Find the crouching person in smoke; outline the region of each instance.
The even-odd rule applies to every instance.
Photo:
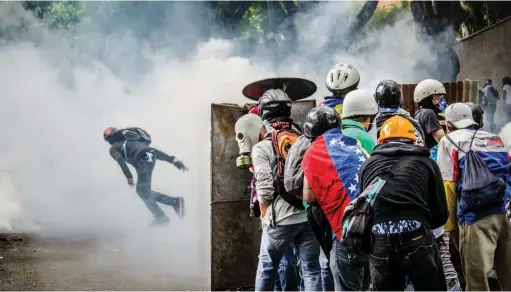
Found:
[[[378,178],[384,179],[385,183],[375,196],[374,200],[372,224],[370,265],[373,290],[396,291],[405,289],[405,277],[407,276],[416,290],[443,291],[447,290],[446,282],[437,244],[432,230],[444,225],[448,217],[445,193],[438,165],[429,158],[430,153],[426,148],[415,145],[416,139],[414,127],[406,118],[397,115],[388,119],[382,126],[377,145],[369,158],[363,165],[360,171],[360,192],[373,185]]]
[[[459,247],[467,291],[490,291],[487,276],[494,268],[501,286],[503,290],[511,290],[511,271],[508,266],[508,262],[511,257],[511,225],[506,216],[506,205],[510,198],[510,166],[509,155],[504,142],[499,136],[482,130],[473,118],[472,111],[469,105],[462,103],[456,103],[449,106],[445,112],[446,125],[448,134],[439,142],[437,161],[441,171],[445,187],[449,209],[449,220],[445,229],[449,228],[451,238]]]
[[[321,277],[319,259],[320,248],[308,223],[304,209],[293,202],[289,202],[292,195],[285,193],[284,189],[279,182],[278,170],[279,166],[279,159],[272,142],[272,127],[264,125],[261,117],[253,114],[247,114],[238,120],[235,126],[236,138],[240,149],[248,149],[247,145],[253,146],[250,154],[254,169],[255,187],[257,192],[261,213],[263,227],[255,287],[255,291],[269,291],[273,290],[279,264],[284,253],[291,245],[295,245],[301,264],[301,271],[306,291],[321,291]],[[301,200],[295,200],[301,204]]]
[[[152,174],[155,166],[156,160],[163,160],[173,164],[180,170],[185,171],[189,171],[182,162],[171,156],[150,146],[151,142],[151,136],[143,129],[134,127],[130,128],[120,129],[109,127],[104,132],[104,140],[110,144],[110,154],[115,161],[119,164],[126,178],[128,183],[131,187],[135,186],[133,177],[127,163],[135,167],[137,174],[137,178],[136,191],[154,217],[151,226],[169,223],[168,218],[158,205],[160,203],[172,206],[181,219],[184,215],[184,197],[173,197],[157,192],[151,190]]]
[[[358,195],[358,177],[357,172],[368,155],[357,140],[343,135],[341,127],[341,119],[339,115],[334,109],[325,107],[318,107],[311,110],[307,115],[304,125],[304,133],[313,142],[303,157],[302,166],[304,175],[303,188],[303,195],[306,202],[311,205],[320,207],[331,226],[334,240],[330,255],[330,260],[336,291],[367,290],[369,285],[363,278],[368,278],[367,258],[346,250],[340,242],[341,223],[344,209],[349,202]]]

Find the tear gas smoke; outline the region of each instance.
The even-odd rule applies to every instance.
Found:
[[[169,23],[150,30],[149,42],[137,39],[136,35],[123,29],[115,33],[83,23],[70,34],[35,26],[0,46],[0,83],[2,90],[0,117],[2,140],[0,147],[0,168],[13,182],[10,190],[6,179],[0,182],[0,222],[2,227],[26,231],[30,223],[46,236],[61,237],[77,236],[98,238],[104,247],[93,253],[81,264],[115,268],[106,255],[119,248],[123,250],[122,270],[134,277],[154,278],[161,274],[185,281],[168,289],[208,289],[209,277],[210,201],[209,162],[210,104],[226,102],[241,104],[249,101],[240,95],[242,87],[255,80],[280,74],[309,78],[318,84],[317,100],[328,94],[324,86],[324,78],[329,67],[338,62],[350,62],[361,72],[361,88],[372,90],[381,79],[392,79],[406,83],[416,82],[426,74],[419,65],[435,61],[429,52],[429,44],[420,43],[409,12],[393,25],[367,35],[354,52],[349,54],[327,44],[339,31],[339,20],[347,24],[353,10],[351,2],[333,2],[320,4],[316,10],[297,18],[298,38],[297,52],[287,53],[281,49],[278,53],[286,56],[279,65],[271,64],[268,51],[260,50],[246,58],[236,56],[233,41],[216,39],[204,40],[203,27],[213,27],[212,23],[188,16],[193,12],[183,4],[175,7],[165,20]],[[108,126],[139,126],[147,130],[153,137],[155,147],[177,157],[191,169],[184,174],[165,162],[158,162],[153,175],[153,189],[175,196],[184,196],[186,201],[186,218],[181,222],[170,207],[161,206],[171,219],[170,227],[151,229],[146,226],[151,216],[134,191],[129,188],[118,166],[109,156],[107,143],[103,141],[102,132]],[[32,20],[18,3],[4,2],[0,11],[0,31],[8,32],[10,27]],[[22,223],[10,226],[14,218],[23,218]],[[6,200],[18,203],[10,207]],[[8,198],[16,193],[14,201]]]

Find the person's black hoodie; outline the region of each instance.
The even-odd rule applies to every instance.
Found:
[[[437,163],[429,158],[430,153],[428,149],[417,145],[398,143],[384,143],[376,146],[371,155],[364,163],[360,170],[360,194],[371,183],[374,178],[383,176],[392,165],[403,156],[413,156],[413,159],[407,161],[389,178],[377,197],[373,208],[374,210],[373,224],[384,222],[410,219],[419,221],[429,228],[434,229],[444,225],[448,218],[447,202],[441,174]]]

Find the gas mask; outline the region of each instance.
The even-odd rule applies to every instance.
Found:
[[[447,107],[448,106],[447,101],[444,96],[442,96],[439,103],[435,106],[436,108],[437,113],[441,113],[444,112]]]
[[[235,127],[235,138],[238,144],[239,150],[239,156],[236,160],[236,167],[241,169],[250,168],[252,165],[251,157],[250,156],[252,148],[255,144],[259,142],[259,135],[260,131],[263,126],[263,122],[259,116],[254,114],[246,114],[237,121]]]

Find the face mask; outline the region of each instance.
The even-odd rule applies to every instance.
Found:
[[[236,167],[239,168],[244,169],[249,168],[252,166],[251,155],[250,157],[252,146],[253,146],[250,140],[250,138],[246,137],[245,133],[241,131],[240,131],[238,132],[237,132],[235,137],[238,144],[239,150],[239,157],[236,158]]]
[[[250,157],[251,151],[254,145],[259,142],[259,136],[261,129],[263,126],[263,122],[259,116],[252,114],[247,114],[239,119],[236,123],[235,128],[235,138],[238,144],[239,150],[239,156],[236,160],[236,166],[239,168],[248,168],[253,165]]]
[[[441,97],[440,101],[436,106],[436,110],[437,108],[438,113],[442,113],[446,109],[448,105],[446,100],[445,97]]]

